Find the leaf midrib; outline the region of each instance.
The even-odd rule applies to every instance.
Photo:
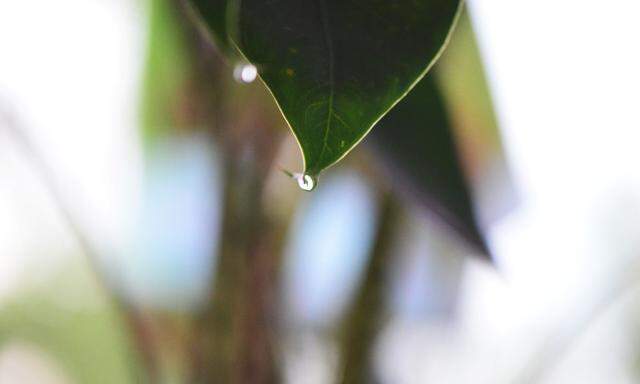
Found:
[[[328,138],[331,127],[333,113],[334,85],[334,56],[332,38],[329,23],[329,18],[325,0],[318,0],[319,2],[321,13],[321,18],[325,41],[328,52],[328,61],[329,69],[328,67],[329,81],[329,96],[327,104],[327,115],[323,138],[323,145],[317,160],[319,166],[328,147]]]

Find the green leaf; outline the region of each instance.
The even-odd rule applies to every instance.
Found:
[[[305,173],[315,175],[338,161],[359,143],[382,116],[386,114],[417,82],[433,64],[441,52],[461,7],[460,0],[319,0],[311,1],[289,0],[270,1],[260,0],[241,0],[237,12],[237,31],[231,39],[246,59],[257,66],[260,76],[272,93],[296,137],[303,153]],[[221,2],[201,0],[191,0],[213,33],[218,33],[220,10],[217,14],[208,8]]]
[[[393,186],[399,189],[401,193],[408,195],[435,214],[458,233],[475,251],[488,258],[490,253],[478,225],[472,205],[470,189],[462,169],[452,131],[451,123],[439,88],[432,76],[427,76],[387,115],[382,120],[367,141],[382,158]]]

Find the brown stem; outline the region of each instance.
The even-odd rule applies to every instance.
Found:
[[[210,304],[198,317],[194,328],[193,371],[191,383],[276,383],[277,372],[272,344],[274,297],[273,293],[278,261],[278,235],[280,226],[271,222],[263,205],[263,187],[268,173],[271,168],[280,135],[268,127],[258,124],[262,118],[259,114],[247,123],[258,125],[240,139],[223,137],[222,144],[225,155],[224,205],[223,228]]]
[[[276,249],[266,218],[259,212],[252,230],[251,239],[245,255],[245,265],[246,273],[244,277],[242,304],[239,315],[239,356],[236,368],[237,383],[259,383],[268,384],[277,382],[278,375],[275,362],[273,343],[274,317],[275,279],[277,275],[278,253],[273,251]]]
[[[371,369],[372,351],[376,341],[376,337],[383,324],[385,318],[384,301],[386,286],[386,275],[391,257],[391,251],[394,234],[399,214],[399,210],[392,196],[386,194],[382,197],[381,210],[376,238],[369,263],[365,272],[364,278],[356,294],[353,305],[343,320],[340,336],[340,366],[338,382],[345,384],[368,383],[375,382]]]
[[[240,199],[243,195],[241,184],[238,180],[238,170],[233,161],[227,159],[225,168],[226,176],[224,182],[225,190],[224,197],[225,205],[223,219],[223,227],[215,277],[215,282],[212,286],[210,305],[196,318],[194,347],[195,347],[194,363],[191,382],[196,383],[231,383],[232,369],[237,352],[234,338],[238,333],[237,324],[234,320],[240,296],[240,282],[244,279],[242,266],[244,249],[243,244],[246,237],[246,221],[241,213],[243,208]]]

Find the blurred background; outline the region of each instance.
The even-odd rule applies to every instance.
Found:
[[[389,181],[395,172],[366,140],[339,164],[323,173],[316,191],[304,192],[280,169],[299,170],[302,164],[296,143],[263,85],[245,68],[232,68],[188,21],[182,3],[165,0],[24,0],[0,2],[0,383],[168,383],[249,382],[323,383],[340,382],[420,383],[632,383],[640,381],[640,175],[640,76],[639,25],[640,3],[626,0],[603,2],[470,0],[448,49],[432,74],[444,101],[480,223],[495,261],[487,262],[417,198]]]

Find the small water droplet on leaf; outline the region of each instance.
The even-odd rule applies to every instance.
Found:
[[[318,177],[315,175],[306,174],[302,173],[297,173],[291,172],[285,169],[281,168],[281,171],[293,179],[297,182],[300,188],[306,191],[311,191],[317,187],[318,181]]]
[[[233,73],[234,79],[239,82],[247,84],[253,82],[257,78],[258,72],[256,66],[250,63],[245,62],[237,63],[234,68]]]
[[[307,174],[297,174],[296,177],[298,184],[300,188],[306,191],[311,191],[317,187],[318,181],[317,176],[315,176]]]

